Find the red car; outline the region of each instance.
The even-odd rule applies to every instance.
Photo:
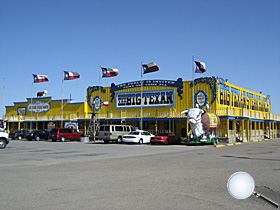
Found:
[[[75,129],[65,128],[54,128],[50,131],[49,135],[49,139],[52,139],[52,141],[61,140],[59,141],[64,142],[66,140],[79,140],[81,136],[84,136]]]
[[[152,144],[159,143],[168,145],[166,144],[177,144],[181,142],[181,138],[174,135],[175,134],[169,133],[158,133],[156,136],[152,137],[151,136],[150,143]]]

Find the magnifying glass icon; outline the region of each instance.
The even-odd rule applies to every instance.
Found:
[[[227,185],[229,193],[235,198],[238,199],[245,199],[252,195],[255,195],[256,197],[261,199],[273,206],[273,207],[278,208],[278,204],[266,197],[254,191],[255,187],[255,183],[254,180],[251,175],[245,172],[240,171],[233,174],[231,176],[228,181]]]

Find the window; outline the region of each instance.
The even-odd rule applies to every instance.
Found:
[[[101,126],[100,129],[100,131],[104,131],[104,126]]]
[[[62,129],[61,128],[60,133],[71,133],[73,132],[69,129]]]
[[[62,129],[61,128],[60,133],[66,133],[68,131],[64,129]]]
[[[123,126],[115,126],[116,131],[123,131]]]
[[[104,131],[109,131],[109,127],[111,126],[104,126]]]

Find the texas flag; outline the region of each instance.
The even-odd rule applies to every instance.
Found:
[[[109,102],[107,101],[105,102],[103,102],[104,107],[105,106],[109,106]]]
[[[80,77],[79,73],[75,72],[68,71],[64,71],[64,80],[69,80],[78,79]]]
[[[101,68],[102,70],[102,78],[105,77],[111,77],[119,75],[118,74],[118,69],[112,68]]]
[[[201,62],[195,61],[196,66],[195,71],[195,73],[202,73],[206,72],[206,67],[205,63]]]
[[[159,70],[159,67],[154,63],[156,62],[152,62],[148,64],[144,64],[142,65],[143,69],[143,74],[148,73],[154,72]]]
[[[48,81],[48,76],[46,75],[41,75],[33,74],[34,82],[35,83],[48,82],[49,80]]]

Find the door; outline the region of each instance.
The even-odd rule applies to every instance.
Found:
[[[143,138],[143,143],[150,143],[151,134],[148,132],[142,132]]]

